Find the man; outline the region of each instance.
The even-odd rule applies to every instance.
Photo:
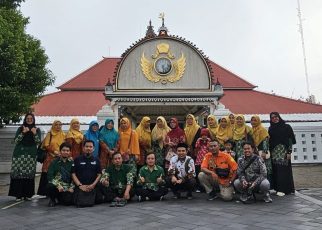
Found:
[[[246,141],[243,145],[244,156],[240,157],[238,161],[238,168],[237,172],[238,176],[234,183],[235,188],[241,193],[240,199],[243,203],[249,201],[252,197],[254,192],[260,192],[264,195],[263,200],[267,203],[272,202],[269,192],[270,184],[267,179],[267,172],[265,164],[262,158],[254,154],[254,145]]]
[[[54,207],[56,204],[56,198],[59,202],[63,204],[68,205],[72,204],[72,198],[74,191],[74,185],[72,181],[71,173],[73,161],[71,157],[71,148],[72,148],[70,144],[64,142],[60,145],[59,149],[60,153],[60,157],[56,158],[50,165],[47,174],[48,182],[47,189],[47,193],[50,198],[48,205],[50,207]]]
[[[155,154],[152,152],[148,152],[146,156],[146,165],[144,166],[140,169],[137,183],[136,194],[138,196],[138,200],[139,202],[147,200],[163,200],[163,197],[168,193],[168,189],[163,185],[165,185],[164,176],[165,176],[163,168],[155,164],[156,163]]]
[[[233,199],[233,195],[234,189],[232,183],[236,176],[237,164],[233,158],[229,154],[219,151],[219,144],[216,140],[209,143],[209,152],[205,156],[202,162],[201,167],[201,171],[198,176],[198,178],[201,184],[205,189],[208,194],[208,200],[213,200],[217,198],[216,191],[216,187],[219,187],[221,198],[226,201],[229,201]]]
[[[167,182],[172,191],[174,195],[173,199],[177,199],[181,197],[181,191],[187,191],[187,199],[192,200],[192,192],[194,188],[196,183],[195,176],[195,169],[194,160],[189,156],[187,156],[187,152],[188,146],[184,143],[179,143],[176,149],[177,155],[173,156],[170,160],[170,165],[168,171],[168,176]]]
[[[83,154],[76,158],[72,167],[72,176],[75,186],[76,184],[75,193],[75,202],[76,206],[80,207],[85,206],[90,206],[94,205],[95,201],[99,202],[96,196],[96,186],[101,176],[101,172],[100,163],[98,159],[93,157],[94,147],[94,142],[91,140],[85,140],[83,144]]]
[[[124,206],[134,195],[133,184],[134,182],[133,165],[123,164],[123,161],[121,153],[117,152],[112,155],[112,165],[108,166],[104,172],[100,181],[103,186],[101,186],[101,190],[105,197],[104,200],[107,202],[113,201],[110,206],[113,207],[115,206],[120,207]]]

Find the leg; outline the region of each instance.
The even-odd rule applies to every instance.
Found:
[[[168,189],[165,187],[161,187],[156,191],[152,191],[149,196],[150,200],[159,200],[168,193]]]
[[[140,202],[141,201],[145,201],[147,196],[148,197],[150,198],[151,193],[150,190],[146,189],[141,188],[143,187],[138,187],[135,192],[138,197],[138,201]]]
[[[220,194],[221,196],[224,201],[231,201],[233,199],[233,195],[234,189],[232,185],[230,185],[227,187],[220,185],[219,186],[220,190]]]
[[[48,206],[53,207],[54,207],[56,203],[55,199],[59,197],[59,192],[55,185],[54,185],[50,183],[48,183],[46,187],[47,188],[46,192],[50,198],[50,200],[48,204]]]
[[[208,194],[214,190],[215,182],[211,176],[204,173],[205,172],[200,172],[198,176],[198,178],[200,182],[200,184],[204,187],[207,194]]]
[[[186,180],[183,184],[183,189],[187,191],[187,197],[188,199],[192,197],[192,193],[195,188],[196,184],[196,182],[195,178],[189,178],[191,179],[186,179]]]

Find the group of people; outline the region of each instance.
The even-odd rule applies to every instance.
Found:
[[[136,194],[138,201],[153,200],[162,200],[170,188],[174,199],[179,199],[185,191],[187,199],[192,199],[192,192],[205,191],[208,195],[208,200],[213,200],[218,196],[227,201],[232,200],[236,192],[242,202],[247,202],[255,197],[254,193],[261,193],[265,202],[272,202],[269,189],[274,189],[277,195],[281,196],[294,193],[294,186],[292,174],[291,160],[292,146],[295,142],[295,137],[292,129],[280,116],[277,112],[271,112],[270,117],[270,126],[268,131],[264,128],[259,117],[255,115],[251,117],[251,126],[246,125],[244,116],[231,114],[218,120],[214,115],[208,115],[207,120],[207,127],[200,127],[192,113],[186,116],[185,128],[181,129],[177,118],[171,118],[168,125],[164,117],[160,116],[156,119],[154,127],[151,131],[151,119],[144,116],[136,129],[132,129],[131,121],[126,117],[120,118],[118,132],[114,127],[114,120],[106,119],[104,126],[100,127],[97,121],[92,121],[84,135],[80,130],[80,123],[78,119],[71,119],[69,131],[65,134],[62,130],[62,122],[54,121],[50,130],[42,142],[40,129],[35,126],[35,118],[32,113],[26,114],[23,123],[16,132],[15,141],[16,145],[13,154],[9,195],[16,197],[17,201],[24,199],[29,201],[34,194],[37,150],[38,146],[46,151],[46,156],[42,166],[42,171],[37,194],[49,197],[49,206],[54,207],[58,201],[66,205],[73,204],[77,206],[90,206],[96,203],[110,202],[110,206],[123,206]]]

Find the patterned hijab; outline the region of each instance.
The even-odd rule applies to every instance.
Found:
[[[224,142],[230,139],[232,139],[233,134],[232,131],[230,124],[230,120],[228,116],[227,116],[220,118],[220,122],[217,130],[216,137],[216,138],[221,145],[224,145]],[[227,122],[226,127],[223,127],[223,122],[225,121]]]
[[[154,141],[158,141],[159,145],[159,146],[162,150],[163,146],[163,144],[165,140],[167,133],[171,130],[168,126],[166,121],[164,117],[160,116],[158,118],[157,116],[157,121],[160,120],[162,121],[162,127],[160,128],[159,129],[158,124],[155,125],[152,131],[152,140]],[[162,136],[162,139],[159,139],[160,136]]]
[[[119,133],[115,130],[114,126],[114,121],[111,119],[106,119],[105,124],[104,126],[100,132],[99,139],[105,143],[111,149],[115,148],[119,139]],[[111,123],[113,124],[113,128],[112,129],[108,129],[107,126],[110,122]]]
[[[243,115],[241,114],[239,114],[235,116],[235,123],[233,131],[233,140],[235,140],[237,141],[242,139],[246,137],[248,133],[251,133],[252,135],[252,128],[246,125],[245,123],[245,119]],[[242,118],[242,124],[238,124],[237,122],[237,118]]]
[[[252,123],[251,121],[252,126],[253,134],[252,132],[252,137],[254,141],[255,146],[258,147],[259,144],[268,137],[269,137],[268,131],[263,126],[260,119],[258,115],[254,115],[251,117]]]
[[[214,140],[216,137],[216,135],[218,127],[218,123],[216,117],[213,115],[209,115],[207,118],[207,127],[209,131],[211,139]],[[208,121],[213,121],[211,122],[214,124],[210,125],[210,122]]]
[[[188,118],[192,118],[193,121],[191,125],[187,125],[189,124],[186,122],[186,126],[184,130],[185,132],[186,137],[186,141],[189,146],[191,145],[194,139],[196,134],[198,131],[200,127],[197,123],[195,118],[192,114],[188,114],[186,117],[186,121]]]
[[[83,138],[83,136],[82,132],[78,129],[73,129],[73,124],[78,123],[79,123],[79,120],[77,118],[73,118],[70,123],[70,127],[68,132],[67,133],[66,138],[73,138],[77,144],[80,144],[82,142]]]
[[[171,117],[170,122],[175,122],[175,127],[172,129],[167,133],[167,137],[169,142],[174,142],[172,143],[178,144],[180,141],[181,140],[185,141],[185,133],[179,126],[179,124],[177,118],[172,118]]]

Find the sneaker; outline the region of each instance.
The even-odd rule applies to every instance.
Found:
[[[29,197],[24,197],[24,200],[29,201],[31,201],[33,199]]]
[[[164,200],[164,196],[161,196],[159,200],[161,201]]]
[[[218,197],[215,191],[214,190],[212,191],[208,194],[208,196],[207,200],[211,201],[217,198]]]
[[[137,201],[140,202],[142,201],[142,197],[140,196],[139,195]]]
[[[173,194],[175,195],[171,198],[176,199],[180,199],[181,198],[181,194],[178,192]]]
[[[116,207],[124,207],[126,205],[127,201],[125,199],[121,199],[116,203]]]
[[[272,198],[271,198],[269,193],[267,193],[264,197],[263,199],[265,203],[272,203]]]
[[[149,197],[145,197],[145,200],[148,201],[151,199]]]
[[[240,201],[245,202],[248,200],[248,195],[246,193],[242,193],[240,196]]]
[[[24,200],[21,198],[16,198],[16,200],[14,201],[18,202]]]
[[[116,201],[112,201],[109,206],[112,207],[116,207],[117,202]]]
[[[48,207],[54,207],[56,204],[56,202],[50,199],[48,205]]]
[[[276,195],[281,197],[286,195],[284,194],[286,193],[281,192],[277,192]]]
[[[194,191],[197,193],[201,193],[201,190],[197,189]]]

